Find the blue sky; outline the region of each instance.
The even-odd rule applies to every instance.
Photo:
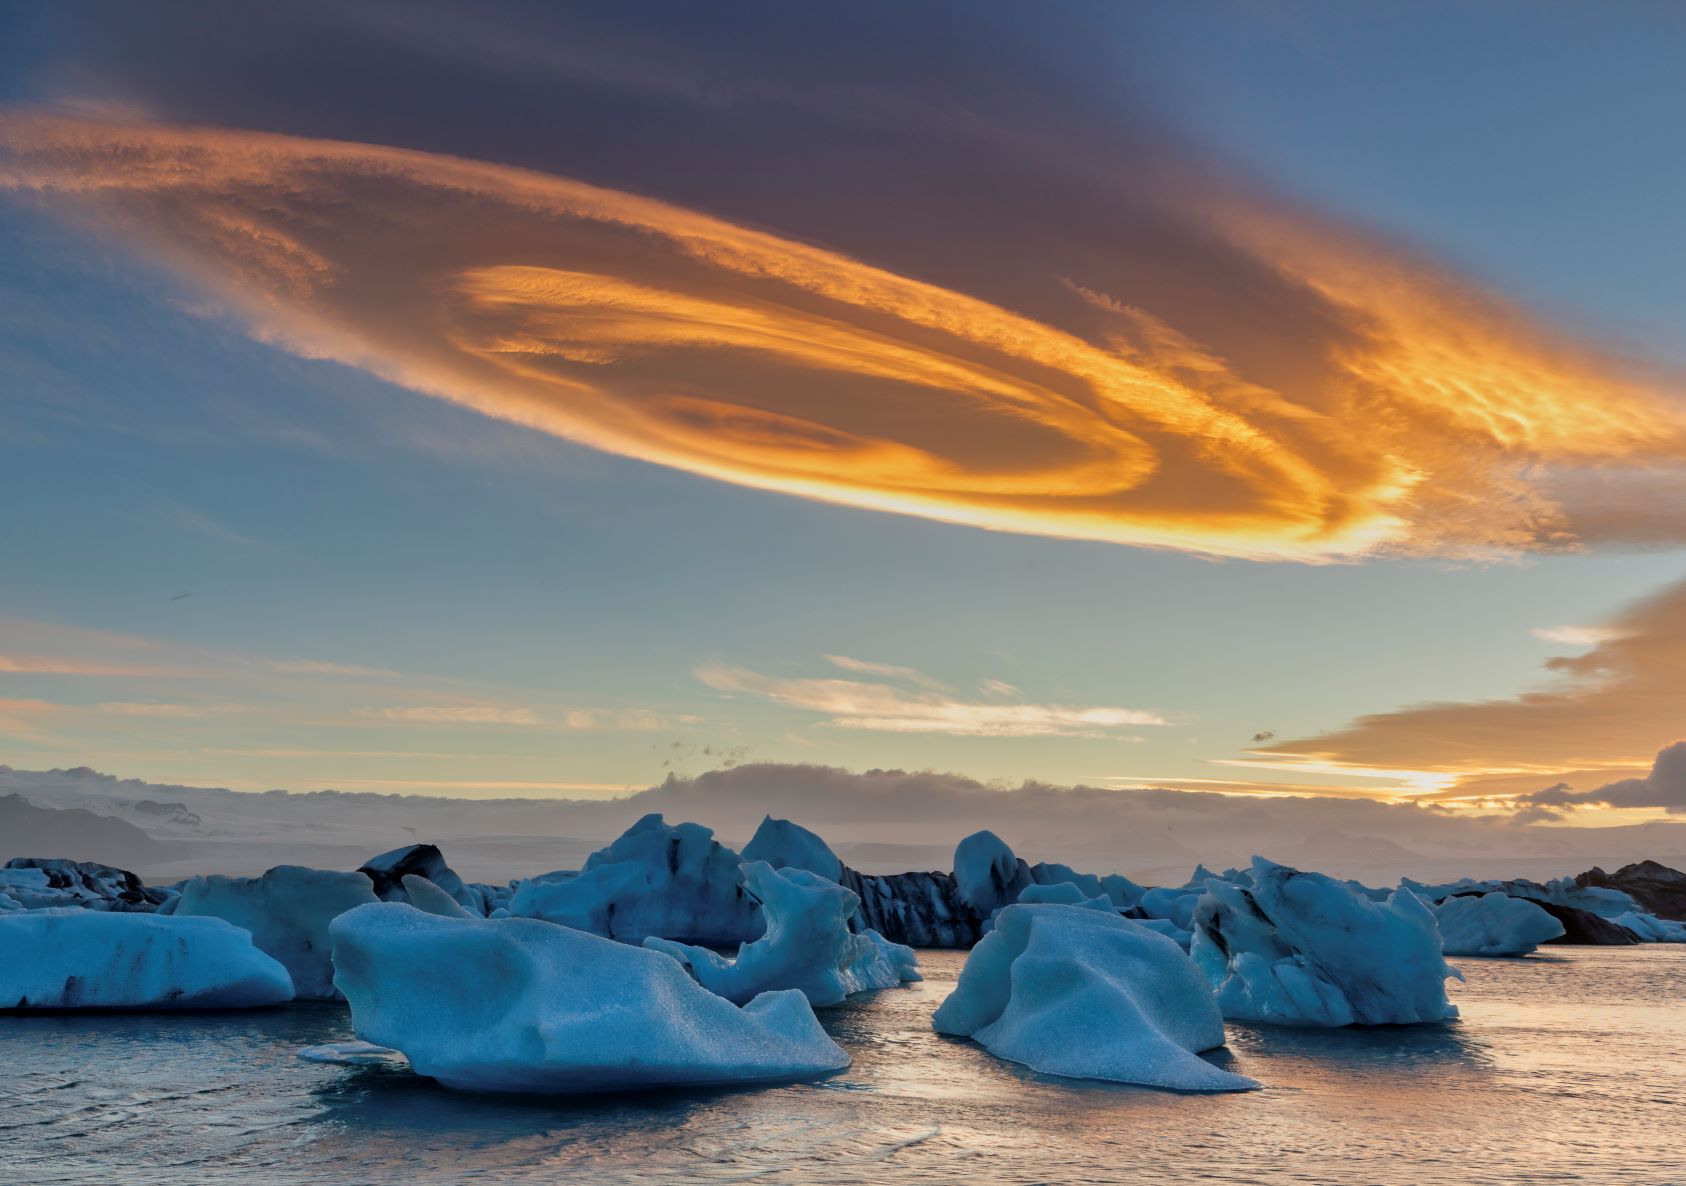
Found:
[[[1503,701],[1547,679],[1542,662],[1586,649],[1536,637],[1536,628],[1600,624],[1680,578],[1673,540],[1596,542],[1570,555],[1346,555],[1339,564],[1264,562],[986,530],[763,491],[586,447],[252,339],[249,321],[123,235],[20,200],[0,208],[0,520],[0,654],[26,659],[0,671],[0,759],[20,767],[81,764],[166,782],[594,795],[743,759],[937,769],[1017,782],[1232,780],[1394,788],[1352,770],[1394,768],[1355,749],[1348,769],[1318,774],[1213,765],[1273,739],[1307,739],[1421,701]],[[1113,170],[1124,148],[1210,161],[1458,272],[1579,332],[1679,360],[1682,172],[1678,17],[1654,5],[1578,9],[1500,5],[1383,10],[1264,5],[1046,10],[1033,39],[1015,44],[1010,10],[979,12],[972,36],[939,37],[959,10],[922,8],[883,62],[852,56],[902,17],[871,8],[829,57],[824,33],[770,20],[733,50],[734,28],[618,27],[606,9],[580,21],[619,50],[598,74],[539,56],[497,68],[510,43],[570,47],[572,30],[548,22],[525,40],[520,8],[453,64],[450,32],[477,15],[429,7],[348,28],[309,8],[288,29],[196,28],[186,7],[141,33],[116,10],[104,31],[34,13],[7,39],[7,103],[77,103],[101,113],[364,141],[551,170],[692,207],[1001,300],[1007,284],[973,258],[988,249],[1005,271],[1081,257],[1083,217],[1059,229],[1060,200],[1026,205],[1034,175],[955,207],[976,161],[938,147],[929,177],[909,151],[943,122],[890,145],[849,113],[737,102],[710,89],[747,60],[769,89],[850,85],[851,97],[1003,113],[1013,136],[1042,136],[1074,170]],[[1563,770],[1625,770],[1670,739],[1597,735]],[[1462,751],[1425,754],[1413,770],[1511,771]],[[855,684],[846,709],[821,706],[819,679]],[[1089,710],[1131,710],[1164,723],[1079,720]],[[664,92],[699,61],[701,95]],[[252,56],[205,66],[200,55],[232,46]],[[896,723],[859,699],[887,693]],[[1017,246],[992,238],[1025,219]]]

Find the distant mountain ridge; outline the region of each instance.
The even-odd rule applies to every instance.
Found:
[[[18,793],[0,795],[0,862],[15,857],[60,857],[78,861],[91,861],[127,868],[152,864],[169,858],[173,850],[136,825],[114,817],[79,808],[53,808],[38,806]]]

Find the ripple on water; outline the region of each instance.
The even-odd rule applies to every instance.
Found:
[[[336,1066],[297,1059],[299,1047],[352,1039],[344,1008],[318,1004],[233,1014],[0,1017],[0,1181],[42,1185],[96,1181],[151,1186],[518,1183],[788,1182],[811,1186],[948,1182],[1286,1183],[1658,1183],[1686,1181],[1686,1081],[1678,1054],[1686,1045],[1686,947],[1564,949],[1530,960],[1458,960],[1469,981],[1453,988],[1464,1019],[1450,1025],[1331,1031],[1230,1026],[1230,1047],[1213,1060],[1267,1084],[1259,1093],[1202,1097],[1048,1079],[929,1029],[930,1012],[954,984],[962,954],[924,952],[926,981],[822,1011],[828,1030],[856,1056],[851,1068],[816,1083],[749,1091],[668,1092],[564,1101],[455,1094],[392,1066]]]

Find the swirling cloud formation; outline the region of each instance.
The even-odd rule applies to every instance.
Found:
[[[0,188],[36,194],[148,248],[244,317],[258,335],[298,353],[359,366],[401,385],[605,450],[761,489],[994,529],[1263,559],[1329,560],[1381,550],[1458,555],[1555,548],[1657,533],[1659,498],[1676,498],[1686,419],[1667,386],[1594,351],[1563,345],[1508,305],[1386,249],[1230,186],[1133,197],[1182,229],[1195,268],[1201,242],[1253,259],[1270,284],[1238,305],[1290,297],[1319,309],[1329,332],[1270,344],[1276,361],[1262,370],[1233,362],[1222,323],[1182,329],[1139,293],[1121,300],[1100,277],[1034,278],[1058,287],[1060,315],[1035,317],[823,249],[652,200],[547,174],[398,149],[228,130],[101,122],[25,112],[0,117]]]

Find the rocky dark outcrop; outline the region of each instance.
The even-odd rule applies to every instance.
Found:
[[[1611,874],[1597,867],[1575,876],[1575,882],[1578,886],[1613,889],[1629,894],[1644,911],[1665,919],[1686,921],[1686,874],[1650,859],[1625,866]]]
[[[1585,910],[1564,906],[1538,898],[1525,898],[1556,918],[1564,927],[1564,935],[1545,941],[1549,945],[1632,945],[1640,942],[1639,937],[1621,925]]]
[[[841,883],[860,897],[861,904],[854,921],[855,930],[874,929],[891,941],[917,947],[966,949],[974,945],[980,938],[983,919],[961,899],[954,875],[943,872],[913,872],[889,875],[864,875],[845,866]]]
[[[74,861],[62,858],[36,858],[18,857],[6,862],[5,869],[38,870],[45,875],[48,890],[63,892],[66,905],[83,905],[120,912],[152,912],[169,900],[170,894],[162,890],[147,888],[135,873],[92,861]]]

